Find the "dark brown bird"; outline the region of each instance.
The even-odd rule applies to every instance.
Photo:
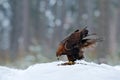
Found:
[[[89,32],[87,28],[84,28],[81,30],[78,29],[76,30],[63,40],[60,42],[56,52],[56,56],[58,57],[58,60],[61,55],[66,55],[69,61],[70,62],[66,63],[66,64],[70,65],[75,63],[76,60],[80,60],[84,58],[83,52],[84,53],[83,49],[86,48],[87,48],[92,45],[96,43],[98,40],[99,39],[91,39],[86,37],[94,35],[92,33],[91,35],[89,34],[87,33]]]

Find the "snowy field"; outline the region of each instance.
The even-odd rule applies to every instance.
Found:
[[[119,66],[115,66],[115,67],[104,64],[100,64],[100,65],[93,63],[82,61],[78,61],[76,62],[80,64],[76,64],[71,66],[70,65],[64,66],[59,66],[57,65],[64,62],[60,61],[58,62],[46,63],[38,64],[31,66],[28,68],[24,70],[10,69],[12,68],[2,67],[1,65],[0,70],[0,80],[120,80],[120,68]]]

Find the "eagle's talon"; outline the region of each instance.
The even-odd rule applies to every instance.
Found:
[[[72,65],[76,63],[72,61],[70,61],[69,60],[68,65]]]
[[[70,62],[63,63],[58,65],[58,66],[63,65],[74,65],[76,63],[72,61],[68,61]]]

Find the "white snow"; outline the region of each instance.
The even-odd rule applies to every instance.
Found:
[[[63,63],[62,61],[58,61],[60,62],[56,62],[46,63],[38,64],[31,66],[28,68],[24,70],[10,69],[12,68],[2,67],[1,65],[0,70],[0,80],[120,80],[120,67],[118,66],[111,66],[104,64],[96,64],[91,62],[79,61],[76,62],[80,64],[77,64],[73,65],[59,66],[57,65]]]

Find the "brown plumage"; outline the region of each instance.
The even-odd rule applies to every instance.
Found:
[[[89,30],[88,32],[87,28],[83,28],[85,29],[79,30],[79,29],[74,31],[74,32],[67,37],[62,41],[60,43],[56,52],[56,56],[58,57],[62,55],[66,55],[69,61],[69,62],[73,62],[68,64],[73,64],[74,62],[74,61],[83,59],[84,57],[83,53],[83,49],[88,47],[94,44],[99,40],[97,39],[91,39],[86,37],[91,36],[92,36],[92,34],[90,35],[88,34]]]

